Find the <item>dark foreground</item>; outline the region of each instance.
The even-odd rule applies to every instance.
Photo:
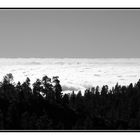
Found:
[[[100,92],[98,86],[85,91],[83,96],[80,91],[78,94],[73,93],[69,94],[62,94],[62,89],[58,77],[54,77],[51,79],[46,76],[43,77],[42,80],[37,79],[33,86],[32,90],[30,87],[30,80],[28,77],[25,82],[21,84],[19,81],[16,85],[13,81],[13,77],[12,74],[7,74],[3,79],[3,80],[0,84],[0,129],[3,130],[140,130],[140,80],[135,85],[131,84],[128,86],[121,86],[117,84],[110,91],[107,85],[102,87]]]

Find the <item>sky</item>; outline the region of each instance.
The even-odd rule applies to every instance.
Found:
[[[0,58],[26,58],[30,57],[39,58],[140,58],[140,10],[132,9],[118,10],[112,9],[75,9],[36,9],[0,9]]]

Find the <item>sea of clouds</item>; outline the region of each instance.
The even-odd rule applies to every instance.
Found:
[[[26,77],[28,77],[31,79],[31,83],[35,82],[37,78],[41,78],[45,75],[46,75],[51,78],[54,76],[59,76],[60,81],[63,88],[63,91],[66,92],[74,90],[75,91],[79,91],[79,90],[83,91],[88,88],[99,85],[100,86],[105,85],[109,85],[109,88],[110,87],[114,86],[117,82],[122,85],[127,85],[130,83],[135,83],[139,80],[140,76],[140,59],[107,59],[74,59],[76,58],[70,59],[66,58],[62,59],[50,58],[17,58],[12,58],[5,59],[7,58],[3,58],[1,59],[0,60],[0,81],[2,80],[4,75],[8,73],[12,73],[14,77],[14,81],[16,82],[21,81],[21,82],[25,81]]]

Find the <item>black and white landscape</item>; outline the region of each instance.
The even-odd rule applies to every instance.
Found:
[[[0,129],[3,130],[140,130],[140,59],[139,55],[140,49],[140,9],[0,9],[0,96]]]

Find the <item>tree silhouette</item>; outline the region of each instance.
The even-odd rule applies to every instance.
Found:
[[[41,130],[72,130],[70,129],[77,130],[121,130],[140,130],[140,80],[134,84],[131,83],[127,86],[122,86],[117,83],[113,88],[108,88],[108,85],[93,87],[82,92],[75,93],[75,91],[66,94],[62,89],[58,76],[54,76],[52,79],[45,75],[42,79],[43,80],[37,79],[31,86],[29,77],[22,83],[14,83],[14,78],[11,73],[4,76],[3,79],[0,83],[0,129],[3,130]]]

